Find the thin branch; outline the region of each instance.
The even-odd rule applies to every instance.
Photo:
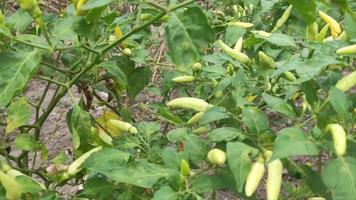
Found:
[[[64,83],[62,83],[58,81],[52,79],[44,76],[38,76],[38,78],[39,78],[46,81],[50,82],[63,87],[67,88],[67,85]]]

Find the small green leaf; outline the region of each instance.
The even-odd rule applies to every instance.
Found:
[[[171,188],[172,187],[166,186],[164,186],[159,189],[159,190],[155,192],[152,200],[177,200],[178,198],[178,193]]]
[[[218,120],[229,118],[230,116],[226,111],[225,109],[218,107],[213,107],[209,109],[208,109],[204,114],[202,118],[199,123],[201,125],[202,125],[215,121],[220,121]]]
[[[29,134],[23,133],[24,134],[17,135],[16,140],[15,138],[14,144],[17,149],[19,149],[27,151],[37,151],[41,149],[41,145],[38,142],[33,136]]]
[[[340,90],[334,87],[332,87],[329,92],[329,100],[332,106],[338,115],[344,119],[350,119],[351,115],[349,114],[351,114],[349,110],[351,109],[352,105],[352,101],[350,101],[345,93],[344,93]]]
[[[136,68],[128,78],[128,89],[127,87],[128,93],[130,98],[133,99],[146,87],[149,82],[152,75],[152,73],[149,67],[138,67],[140,68]]]
[[[222,127],[215,129],[211,131],[210,131],[208,135],[209,141],[213,142],[230,141],[241,135],[241,131],[235,128],[231,127]]]
[[[173,13],[166,29],[167,38],[169,49],[169,55],[173,62],[176,66],[178,70],[191,73],[190,67],[195,63],[201,60],[201,55],[211,42],[212,43],[215,39],[215,35],[214,31],[210,26],[206,17],[203,11],[198,7],[190,7],[178,10],[174,15]]]
[[[209,148],[208,147],[207,143],[198,136],[196,135],[191,135],[193,134],[186,136],[185,151],[189,156],[189,157],[193,162],[196,161],[200,161],[205,159]]]
[[[164,178],[168,178],[170,174],[169,173],[170,171],[165,168],[161,165],[149,163],[144,160],[140,160],[126,165],[118,166],[112,165],[104,160],[103,159],[101,166],[107,166],[104,168],[100,168],[102,167],[95,168],[95,171],[100,173],[106,176],[110,179],[119,182],[134,185],[140,187],[147,188],[151,188],[159,179]],[[90,166],[86,166],[90,168]]]
[[[192,181],[193,189],[199,193],[211,192],[209,191],[224,189],[228,189],[231,191],[236,191],[236,186],[234,178],[231,176],[231,172],[229,170],[225,169],[226,170],[217,170],[215,174],[213,175],[208,175],[204,174],[196,176]]]
[[[36,51],[29,52],[0,52],[0,72],[1,70],[0,77],[0,107],[3,107],[7,105],[15,95],[15,94],[19,92],[26,86],[28,81],[34,74],[38,68],[40,60],[40,54]]]
[[[316,9],[316,4],[315,0],[288,0],[296,9],[299,13],[301,17],[305,20],[307,24],[310,24],[316,21],[317,20]]]
[[[101,7],[106,6],[114,0],[99,0],[101,1],[93,0],[88,0],[81,8],[81,10],[88,10]]]
[[[63,164],[68,158],[68,157],[64,151],[61,152],[52,159],[51,162],[55,164]]]
[[[180,167],[180,160],[181,160],[177,152],[174,148],[170,147],[168,147],[164,149],[162,156],[164,164],[169,168],[178,170]]]
[[[280,33],[274,33],[269,37],[264,37],[259,35],[255,35],[256,38],[259,38],[264,39],[269,42],[278,46],[287,47],[296,47],[295,40],[294,42],[293,38],[287,35]]]
[[[131,155],[127,153],[116,149],[110,148],[105,148],[97,152],[93,153],[83,164],[82,167],[92,169],[90,170],[99,171],[109,171],[123,165],[129,160],[130,156]]]
[[[291,118],[295,118],[296,116],[296,115],[291,105],[288,104],[288,103],[281,99],[268,94],[269,93],[263,93],[262,95],[264,100],[265,100],[269,107],[274,111],[282,114],[286,116]]]
[[[186,137],[187,135],[188,137],[188,129],[186,128],[178,128],[176,129],[170,130],[167,135],[167,139],[171,142],[175,143],[176,142],[184,141]]]
[[[322,169],[322,179],[327,187],[331,192],[333,199],[354,199],[356,196],[356,159],[352,157],[340,157],[333,160],[328,161]]]
[[[260,110],[257,108],[247,107],[247,108],[243,110],[242,119],[246,124],[248,128],[251,133],[256,133],[260,134],[267,130],[269,127],[269,122],[268,118],[265,113]]]
[[[273,154],[270,160],[271,161],[275,159],[284,158],[286,157],[300,155],[298,156],[309,155],[316,155],[320,152],[319,151],[316,145],[312,142],[308,140],[303,131],[297,128],[285,128],[279,132],[277,137],[275,141],[275,145],[273,150]]]
[[[7,119],[6,117],[7,123],[6,132],[7,134],[11,132],[17,128],[21,126],[26,125],[31,117],[30,106],[27,101],[25,97],[22,97],[17,100],[11,103],[9,107],[7,109]]]
[[[80,197],[85,197],[98,200],[102,200],[113,199],[114,197],[114,192],[117,186],[111,183],[103,177],[93,176],[95,177],[89,177],[85,182],[83,191],[77,196]]]
[[[248,174],[251,168],[252,164],[251,158],[249,156],[252,152],[256,153],[257,150],[243,143],[239,142],[229,142],[228,144],[227,142],[226,153],[229,167],[235,179],[238,193],[242,191]]]

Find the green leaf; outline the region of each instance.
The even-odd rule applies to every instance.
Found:
[[[208,175],[204,174],[196,176],[192,181],[193,188],[195,192],[201,193],[210,192],[214,190],[227,189],[231,191],[236,191],[236,186],[234,178],[231,176],[231,172],[230,171],[225,169],[226,170],[219,170],[213,175]]]
[[[31,24],[33,20],[29,13],[22,10],[23,9],[18,9],[18,10],[7,18],[6,22],[10,24],[16,31],[21,32],[25,31]]]
[[[80,154],[88,151],[93,148],[92,147],[91,143],[93,139],[92,136],[91,132],[92,134],[91,127],[94,127],[93,126],[91,122],[92,117],[91,117],[90,113],[83,110],[77,105],[74,105],[73,110],[68,113],[67,122],[68,125],[71,133],[72,133],[73,146],[75,150],[79,150],[78,154],[80,155]]]
[[[246,29],[241,28],[232,26],[229,26],[226,30],[224,41],[225,43],[226,44],[230,46],[235,45],[237,41],[240,37],[243,37],[246,32]]]
[[[288,0],[299,13],[304,20],[305,20],[307,24],[310,24],[316,21],[317,20],[316,9],[316,4],[315,0]]]
[[[39,65],[40,59],[40,54],[36,51],[29,52],[0,52],[0,72],[1,70],[0,77],[0,107],[6,106],[16,94],[22,90],[27,84],[29,80],[35,73]]]
[[[265,113],[260,110],[257,108],[248,107],[243,110],[242,117],[243,122],[245,122],[248,128],[251,133],[256,133],[260,134],[267,130],[269,127],[269,122],[268,118]]]
[[[291,156],[295,156],[300,155],[298,156],[309,155],[316,155],[320,152],[319,151],[316,145],[312,142],[308,140],[303,131],[297,128],[285,128],[279,132],[277,137],[275,141],[275,145],[273,150],[273,154],[270,160],[271,161],[275,159],[283,158]]]
[[[300,66],[295,66],[296,71],[299,77],[297,81],[299,83],[301,83],[309,80],[312,79],[318,75],[323,71],[325,67],[331,64],[336,64],[340,62],[337,60],[332,56],[322,54],[318,54],[309,59],[302,62]]]
[[[115,83],[119,85],[120,88],[126,87],[127,85],[127,79],[125,74],[119,66],[117,66],[117,64],[114,60],[110,60],[100,64],[100,66],[107,70],[107,76],[111,78],[115,81]]]
[[[287,35],[280,33],[274,33],[269,37],[264,37],[259,35],[255,35],[256,38],[260,38],[265,40],[269,42],[278,46],[287,47],[296,47],[296,46],[295,42],[292,37],[290,37]]]
[[[296,116],[296,115],[291,105],[290,105],[285,101],[281,99],[268,94],[269,93],[263,93],[262,95],[264,100],[265,100],[269,107],[274,111],[282,114],[286,116],[291,118],[295,118]]]
[[[119,166],[114,165],[110,167],[102,168],[97,168],[96,171],[108,177],[108,178],[118,182],[134,185],[140,187],[147,188],[151,188],[159,179],[164,178],[169,178],[169,170],[165,169],[161,165],[149,163],[144,160],[139,160],[139,161],[125,165]]]
[[[352,105],[352,101],[350,101],[347,97],[347,95],[340,90],[334,87],[332,87],[329,92],[329,100],[332,106],[338,115],[344,119],[349,119],[351,118],[351,114],[349,110],[351,109]]]
[[[140,122],[137,126],[138,129],[140,134],[144,135],[147,139],[148,138],[160,130],[161,126],[159,123],[153,122]]]
[[[149,67],[138,67],[140,68],[136,68],[128,78],[128,89],[127,87],[128,93],[130,98],[133,99],[144,89],[149,82],[152,75],[152,73]]]
[[[226,111],[224,108],[217,107],[213,107],[209,109],[204,113],[204,114],[202,118],[199,123],[201,125],[202,125],[215,121],[220,121],[218,120],[229,118],[230,116]]]
[[[7,123],[6,132],[7,134],[11,132],[17,128],[21,126],[26,125],[31,117],[30,106],[27,101],[25,97],[22,97],[17,100],[11,103],[9,107],[6,109],[7,117],[6,116]]]
[[[130,154],[124,152],[116,149],[110,148],[105,148],[97,152],[93,153],[83,164],[82,167],[90,169],[96,171],[109,171],[123,165],[129,160],[130,156]]]
[[[44,190],[39,183],[35,181],[31,178],[25,175],[19,175],[15,177],[15,179],[22,187],[23,194],[24,193],[36,193],[40,192]]]
[[[172,61],[176,66],[178,70],[191,73],[190,67],[196,62],[201,61],[201,55],[211,42],[212,43],[215,39],[215,35],[214,31],[210,26],[206,17],[203,11],[198,7],[189,7],[187,8],[178,10],[175,14],[172,14],[171,18],[167,26],[166,30],[167,38],[169,49],[169,55]]]
[[[252,164],[252,162],[249,156],[250,152],[256,151],[255,149],[243,143],[239,142],[228,142],[227,145],[226,151],[227,159],[229,167],[233,174],[235,181],[236,181],[237,191],[240,192],[242,191],[248,174],[251,168]]]
[[[209,132],[208,137],[209,141],[212,142],[230,141],[240,136],[241,135],[241,131],[235,128],[231,127],[222,127],[215,129]]]
[[[356,159],[352,157],[340,157],[333,160],[327,162],[325,166],[322,169],[322,179],[325,184],[332,194],[333,199],[354,199],[356,196]]]
[[[61,152],[54,157],[51,161],[52,163],[57,164],[63,164],[68,158],[68,157],[64,151]]]
[[[37,151],[41,149],[41,145],[38,142],[32,135],[23,133],[25,134],[23,134],[17,135],[17,136],[14,142],[14,146],[18,149],[24,150],[27,151]]]
[[[73,24],[79,21],[79,20],[77,17],[73,16],[67,16],[67,17],[60,19],[59,20],[55,22],[54,26],[51,31],[53,34],[54,40],[55,38],[60,45],[62,43],[59,41],[65,40],[76,41],[76,38],[77,36],[73,28]]]
[[[170,147],[166,147],[168,148],[165,148],[162,155],[163,161],[166,167],[173,169],[174,169],[178,170],[180,167],[180,160],[181,160],[177,152],[174,148]]]
[[[114,0],[99,0],[101,1],[93,0],[89,0],[81,7],[81,11],[82,9],[83,11],[92,9],[101,7],[106,6]]]
[[[326,199],[330,199],[330,195],[328,194],[327,189],[325,185],[322,181],[321,176],[320,174],[312,170],[312,168],[306,165],[300,165],[302,166],[298,166],[297,171],[301,174],[302,178],[302,179],[311,190],[316,194],[326,198]]]
[[[114,198],[113,194],[116,188],[117,187],[113,184],[109,182],[103,177],[93,176],[95,177],[90,177],[85,181],[83,193],[82,191],[78,196],[79,197],[88,197],[86,198],[101,200],[114,199]]]
[[[347,36],[348,38],[354,40],[352,41],[356,41],[356,28],[355,30],[356,24],[356,19],[353,19],[351,15],[348,13],[346,13],[345,16],[344,22],[345,30],[347,34]],[[356,12],[354,12],[354,17],[356,14],[355,14]]]
[[[176,142],[184,141],[186,137],[187,135],[188,137],[188,129],[186,128],[176,128],[178,129],[173,129],[169,131],[167,135],[167,139],[171,142],[175,143]]]
[[[166,186],[164,186],[159,189],[159,190],[155,192],[152,200],[177,200],[178,198],[178,193],[171,188],[172,187]]]
[[[181,118],[166,107],[161,107],[159,110],[159,118],[165,121],[169,121],[167,122],[177,125],[183,124],[184,123],[182,119]]]
[[[205,159],[209,148],[208,147],[207,143],[198,136],[196,135],[188,135],[187,137],[186,135],[185,151],[189,156],[189,158],[193,161],[200,161]]]

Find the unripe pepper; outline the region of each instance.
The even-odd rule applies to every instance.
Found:
[[[72,163],[70,165],[68,168],[67,172],[69,176],[72,176],[76,174],[83,169],[80,168],[85,161],[87,159],[95,152],[101,151],[102,147],[101,145],[90,150],[82,155]]]
[[[151,20],[154,16],[150,14],[146,13],[142,13],[139,17],[140,20],[145,21]]]
[[[267,200],[278,200],[279,195],[282,182],[283,165],[279,158],[268,163],[268,171],[268,175],[266,183]],[[272,155],[272,153],[271,151],[267,151],[265,154],[266,160],[268,161]]]
[[[0,11],[0,27],[4,25],[5,24],[5,20],[1,10]]]
[[[243,41],[243,37],[240,37],[237,41],[234,47],[234,50],[238,52],[241,52],[242,51]]]
[[[0,169],[0,182],[5,190],[6,190],[6,198],[10,200],[20,200],[20,199],[22,192],[22,186],[12,177],[6,174],[2,171]]]
[[[198,135],[203,134],[208,132],[210,130],[206,127],[200,127],[198,128],[197,128],[193,130],[192,131],[193,134],[197,134]]]
[[[114,30],[115,34],[115,35],[117,39],[121,38],[123,35],[123,34],[120,27],[118,25],[117,28],[116,26]]]
[[[273,58],[270,57],[263,52],[261,51],[259,51],[259,60],[262,65],[269,68],[273,69],[277,66],[276,65],[274,61]]]
[[[32,12],[38,5],[38,4],[37,0],[17,0],[17,1],[19,4],[22,10],[29,12]]]
[[[356,55],[356,44],[348,46],[338,49],[336,52],[337,54],[348,55]]]
[[[264,161],[263,157],[259,157],[256,161],[252,166],[250,171],[247,177],[245,187],[245,193],[247,197],[249,197],[253,195],[260,183],[263,177],[265,169],[264,164],[265,161]]]
[[[317,38],[315,39],[320,42],[324,40],[326,36],[328,30],[330,26],[328,25],[330,24],[326,24],[321,30],[318,34]]]
[[[198,112],[198,113],[193,116],[193,117],[189,119],[187,123],[188,125],[192,125],[200,121],[203,116],[205,112]]]
[[[318,25],[315,21],[314,23],[310,24],[307,26],[306,35],[306,39],[309,41],[313,41],[317,39],[318,33]]]
[[[122,131],[134,134],[137,134],[138,132],[137,128],[133,126],[130,123],[121,121],[119,120],[111,119],[108,121],[108,125],[110,125]]]
[[[42,17],[42,12],[39,6],[38,5],[38,1],[36,0],[17,0],[22,10],[26,11],[26,12],[30,13],[30,14],[34,19],[37,24],[42,28],[44,27],[44,23]]]
[[[334,39],[334,37],[332,36],[330,36],[326,38],[323,40],[323,43],[333,41]]]
[[[190,175],[190,167],[188,162],[184,159],[182,159],[180,163],[180,174],[186,177]]]
[[[340,79],[336,84],[335,87],[339,89],[344,92],[348,91],[350,89],[356,85],[356,71],[354,71]]]
[[[132,54],[132,52],[130,48],[126,48],[123,50],[123,54],[127,56],[131,56]]]
[[[77,4],[76,5],[76,15],[82,15],[83,14],[81,9],[83,5],[88,1],[86,0],[78,0]]]
[[[331,133],[332,135],[334,146],[335,151],[337,156],[342,156],[345,154],[347,147],[347,138],[346,133],[342,126],[339,124],[328,124],[326,128],[326,131]]]
[[[213,106],[212,105],[201,99],[190,97],[180,97],[182,98],[177,98],[170,101],[166,104],[168,107],[177,108],[183,108],[192,109],[200,112],[201,111],[205,111],[209,108]]]
[[[344,31],[336,38],[339,40],[347,41],[348,39],[347,33]]]
[[[92,127],[91,130],[93,134],[97,134],[98,136],[104,143],[112,146],[112,141],[113,141],[112,137],[108,134],[102,129],[100,128],[96,128]]]
[[[224,52],[233,58],[237,60],[242,63],[246,64],[250,64],[251,63],[251,59],[246,55],[240,52],[238,52],[231,48],[223,42],[220,40],[218,40],[218,43]]]
[[[190,83],[194,81],[195,79],[195,77],[193,76],[189,76],[183,75],[185,76],[179,76],[172,79],[173,82],[180,83]]]
[[[230,22],[229,21],[228,26],[235,26],[241,28],[246,28],[244,29],[249,28],[250,28],[254,26],[254,24],[246,22],[242,22],[237,21],[233,22]]]
[[[226,156],[225,152],[219,149],[216,148],[211,150],[208,153],[207,158],[209,162],[216,165],[220,165],[220,166],[224,164],[226,160]]]
[[[195,71],[200,71],[202,68],[202,64],[199,62],[198,62],[196,63],[192,66],[192,69]]]
[[[288,80],[292,82],[297,80],[297,79],[294,75],[294,74],[288,71],[284,72],[284,77]]]
[[[338,22],[334,19],[325,13],[321,11],[319,11],[319,15],[324,21],[326,23],[329,25],[332,31],[332,33],[336,34],[336,35],[340,33],[341,33],[341,28]]]
[[[272,36],[272,34],[271,33],[260,30],[258,31],[250,31],[253,32],[254,34],[258,34],[256,35],[267,38]]]
[[[291,4],[285,11],[282,16],[278,19],[275,26],[273,30],[274,31],[278,29],[283,26],[290,16],[291,15],[291,11],[293,6]]]

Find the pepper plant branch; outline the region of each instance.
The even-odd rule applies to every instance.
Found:
[[[118,39],[111,44],[110,44],[99,52],[99,54],[95,54],[92,60],[93,60],[87,67],[83,69],[71,80],[66,83],[66,87],[59,87],[58,95],[57,93],[50,102],[46,110],[41,116],[35,123],[36,128],[35,131],[35,135],[36,139],[39,139],[40,129],[41,131],[42,126],[52,111],[56,106],[60,99],[65,96],[69,88],[74,85],[77,81],[91,69],[95,66],[100,59],[102,55],[103,55],[108,51],[119,44],[120,43],[128,38],[132,35],[136,33],[150,25],[154,23],[161,18],[167,13],[163,13],[163,12],[154,17],[154,18],[143,24],[134,28],[129,32],[122,37]],[[196,1],[197,0],[189,0],[185,2],[183,2],[174,6],[167,10],[170,12],[174,11],[180,8],[192,3]]]

